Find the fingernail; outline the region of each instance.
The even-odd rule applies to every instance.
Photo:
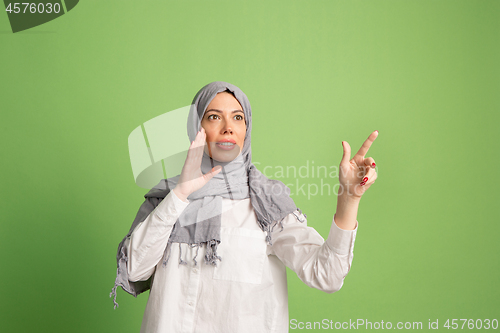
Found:
[[[372,163],[371,167],[372,165],[372,168],[375,168],[376,164],[374,163]]]
[[[365,182],[361,182],[360,185],[362,186],[366,184]]]
[[[366,177],[365,177],[363,178],[363,182],[365,182],[369,179]]]
[[[380,131],[376,130],[377,133]]]

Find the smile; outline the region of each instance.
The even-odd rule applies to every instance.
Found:
[[[229,150],[233,149],[236,145],[235,143],[229,142],[220,142],[216,143],[216,146],[221,149],[225,150]]]

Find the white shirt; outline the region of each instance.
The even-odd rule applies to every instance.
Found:
[[[221,240],[216,252],[222,259],[216,266],[204,264],[206,246],[192,247],[184,243],[172,243],[167,266],[162,266],[164,250],[170,235],[173,225],[188,203],[182,201],[171,191],[147,218],[139,224],[125,243],[128,254],[128,272],[131,281],[147,280],[154,272],[154,277],[141,328],[141,333],[166,332],[241,333],[288,332],[288,298],[285,265],[293,270],[306,285],[330,293],[340,290],[352,262],[356,230],[342,230],[333,221],[326,243],[315,229],[308,227],[304,215],[299,215],[301,223],[294,214],[289,214],[283,221],[283,231],[277,224],[272,233],[272,247],[265,242],[266,234],[259,227],[249,199],[237,200],[223,199],[223,212],[221,218]],[[179,265],[179,245],[182,249],[182,258],[188,265]],[[192,261],[198,249],[197,265]]]

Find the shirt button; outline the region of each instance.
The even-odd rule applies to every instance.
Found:
[[[189,302],[188,304],[189,306],[193,306],[193,302]]]
[[[198,269],[194,268],[193,271],[195,273],[199,272],[198,271]]]

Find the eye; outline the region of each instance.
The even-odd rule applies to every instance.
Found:
[[[237,120],[243,120],[244,119],[243,116],[239,115],[235,115],[237,116],[233,117]]]
[[[212,114],[208,116],[207,119],[212,120],[217,119],[214,117],[218,117],[218,115],[216,114]]]

